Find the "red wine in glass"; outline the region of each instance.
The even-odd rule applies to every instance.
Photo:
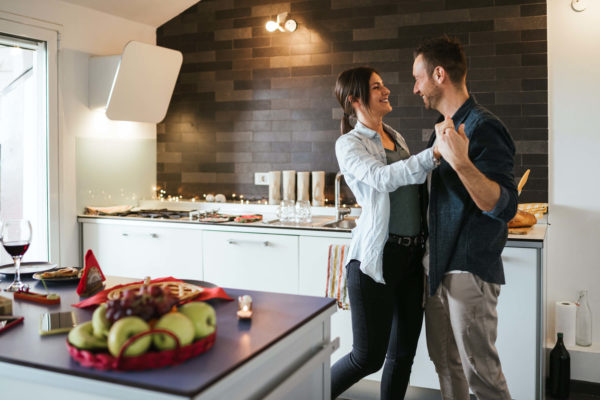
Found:
[[[26,242],[9,242],[7,243],[3,243],[3,245],[5,249],[11,256],[12,257],[22,257],[25,253],[30,245],[30,243]]]
[[[28,285],[22,282],[20,278],[20,266],[22,257],[29,247],[32,236],[32,231],[30,221],[23,219],[17,219],[13,220],[8,220],[3,223],[1,232],[0,239],[5,250],[13,259],[15,267],[15,276],[14,281],[4,290],[14,292],[28,289]]]

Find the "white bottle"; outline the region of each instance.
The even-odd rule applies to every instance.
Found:
[[[588,290],[581,290],[579,296],[577,303],[576,320],[576,344],[579,346],[591,346],[592,342],[592,316],[588,301]]]

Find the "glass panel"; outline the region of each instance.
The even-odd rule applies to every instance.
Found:
[[[0,219],[25,218],[31,221],[33,234],[31,246],[24,257],[24,261],[47,261],[49,256],[48,235],[48,150],[46,48],[44,42],[37,42],[8,36],[0,35]],[[9,257],[4,251],[0,251],[0,260],[2,264],[9,262]]]

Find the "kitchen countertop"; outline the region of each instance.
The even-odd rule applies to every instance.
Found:
[[[78,309],[70,306],[80,300],[75,292],[76,284],[53,286],[52,291],[61,294],[61,305],[45,306],[23,301],[13,301],[13,314],[25,317],[25,321],[0,335],[0,362],[54,372],[187,397],[193,397],[275,344],[316,316],[334,307],[334,300],[327,298],[227,289],[227,293],[234,299],[243,294],[249,294],[253,297],[254,315],[251,321],[237,321],[237,301],[226,301],[217,299],[208,301],[216,308],[218,324],[215,345],[207,352],[178,365],[160,369],[130,372],[100,371],[81,366],[70,358],[65,344],[66,334],[43,336],[38,335],[39,315],[44,312],[74,311],[78,322],[91,320],[92,310]],[[40,283],[29,279],[34,291],[39,292],[44,290]],[[0,283],[0,288],[7,287],[11,280],[3,279]],[[13,297],[10,293],[2,292],[2,296]]]
[[[351,230],[342,228],[328,228],[319,225],[335,220],[333,216],[313,216],[311,224],[279,223],[267,223],[277,217],[272,216],[266,216],[264,221],[249,223],[226,222],[222,223],[214,223],[200,222],[187,219],[169,219],[133,217],[78,215],[78,222],[103,221],[114,223],[125,222],[132,222],[148,224],[156,223],[159,224],[167,224],[167,223],[203,226],[209,229],[216,229],[225,228],[228,230],[251,231],[270,231],[280,230],[274,233],[298,234],[300,235],[315,232],[326,234],[333,233],[351,238]],[[537,223],[530,232],[524,235],[509,234],[507,246],[515,245],[518,247],[541,247],[545,238],[548,224],[544,223]]]
[[[323,224],[334,221],[336,217],[328,216],[313,216],[311,222],[307,223],[282,223],[274,216],[265,216],[262,221],[243,223],[231,221],[227,222],[201,222],[197,220],[192,220],[188,218],[173,219],[159,218],[153,218],[122,216],[98,215],[90,215],[82,214],[77,216],[79,220],[90,218],[93,219],[111,219],[125,221],[137,221],[167,223],[179,223],[200,225],[217,226],[252,227],[256,227],[278,229],[289,229],[327,231],[344,232],[351,232],[351,229],[323,227]],[[345,219],[354,219],[355,217],[348,217]]]

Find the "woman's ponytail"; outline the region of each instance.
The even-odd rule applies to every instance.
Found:
[[[340,129],[342,135],[347,133],[348,132],[353,129],[352,124],[351,126],[350,121],[349,114],[348,114],[344,112],[343,116],[341,120]]]

